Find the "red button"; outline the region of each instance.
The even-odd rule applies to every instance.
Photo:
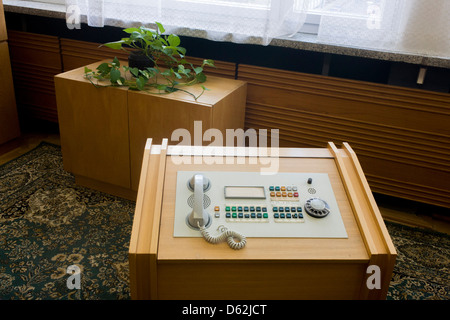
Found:
[[[294,197],[298,197],[298,192],[295,192],[294,195]]]

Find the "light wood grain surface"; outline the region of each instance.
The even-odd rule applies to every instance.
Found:
[[[396,256],[397,255],[356,156],[348,143],[340,150],[333,143],[329,143],[328,148],[304,150],[281,149],[279,172],[322,172],[328,174],[348,236],[348,239],[272,238],[249,238],[245,248],[237,251],[231,249],[225,244],[212,245],[199,238],[173,238],[174,226],[176,175],[178,170],[223,171],[259,171],[262,165],[247,162],[240,165],[211,165],[211,159],[204,158],[197,164],[176,164],[171,160],[173,147],[163,153],[155,146],[145,151],[138,197],[145,206],[137,206],[132,238],[129,252],[133,267],[131,272],[133,299],[375,299],[385,299]],[[365,284],[368,276],[367,267],[376,264],[381,270],[382,290],[369,290]],[[159,188],[163,188],[160,199],[157,193]],[[164,165],[161,161],[163,154],[166,160]],[[163,174],[164,184],[160,180]]]

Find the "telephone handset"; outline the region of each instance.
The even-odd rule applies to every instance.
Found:
[[[186,219],[187,224],[192,228],[200,231],[204,239],[208,242],[214,244],[226,241],[231,248],[237,250],[242,249],[246,244],[246,237],[240,233],[228,229],[223,225],[218,227],[219,234],[215,236],[211,235],[207,229],[211,224],[211,217],[208,212],[204,208],[204,193],[211,188],[211,181],[201,174],[195,174],[188,182],[188,188],[194,192],[194,200],[193,209]]]
[[[199,228],[199,225],[207,227],[211,224],[211,217],[204,208],[204,192],[210,189],[210,182],[207,178],[200,174],[197,174],[192,177],[188,183],[188,186],[191,191],[194,191],[194,200],[193,209],[188,218],[188,223],[193,229]]]

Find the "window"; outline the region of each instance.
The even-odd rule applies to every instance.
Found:
[[[293,7],[292,14],[297,15],[306,14],[306,18],[297,31],[310,34],[318,34],[322,14],[359,16],[367,19],[367,5],[378,5],[386,0],[363,1],[359,0],[293,0],[283,1],[261,0],[136,0],[132,2],[125,0],[34,0],[29,1],[55,4],[76,3],[82,8],[81,12],[90,15],[101,16],[102,22],[93,22],[102,26],[105,18],[111,20],[115,18],[126,23],[140,22],[144,24],[165,20],[164,25],[170,25],[208,32],[220,32],[224,30],[224,25],[229,24],[225,32],[247,33],[249,29],[257,32],[252,35],[258,37],[265,36],[261,33],[267,30],[266,22],[271,11],[284,10],[283,5]],[[170,13],[165,15],[164,8],[170,8]],[[295,23],[290,23],[290,31],[295,28]],[[188,15],[195,16],[190,20],[183,18]],[[91,21],[99,21],[96,17]],[[233,23],[235,28],[229,28]],[[269,33],[268,37],[274,36]]]
[[[381,13],[385,6],[385,0],[336,0],[311,0],[306,3],[307,7],[303,9],[304,1],[296,1],[295,6],[295,10],[300,11],[302,10],[307,12],[307,17],[304,26],[298,31],[302,33],[318,34],[321,18],[324,15],[328,16],[343,17],[358,19],[366,21],[372,19],[374,24],[381,19]]]
[[[308,13],[315,14],[323,15],[346,16],[363,18],[367,18],[371,13],[371,9],[378,8],[382,9],[385,5],[386,0],[312,0],[307,2],[307,9]],[[300,6],[303,1],[296,1],[295,8],[296,6],[296,10],[302,9]]]
[[[273,38],[292,35],[298,32],[318,35],[314,41],[326,44],[399,52],[431,55],[438,57],[448,57],[450,39],[448,31],[450,27],[450,0],[444,0],[302,0],[121,0],[31,0],[22,2],[34,3],[43,2],[47,3],[76,5],[81,16],[87,16],[89,26],[101,27],[105,25],[123,27],[153,24],[156,20],[165,26],[167,31],[183,35],[213,40],[268,45]]]

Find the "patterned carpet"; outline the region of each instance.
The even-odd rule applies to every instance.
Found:
[[[60,147],[45,142],[24,155],[0,167],[0,298],[5,300],[40,299],[63,300],[130,299],[128,279],[128,247],[134,210],[134,202],[76,186],[72,176],[63,170]],[[450,300],[450,277],[449,273],[450,239],[447,235],[429,232],[389,223],[388,230],[398,251],[398,257],[387,299],[404,300],[423,300],[427,299]],[[81,290],[67,289],[68,276],[67,268],[72,265],[80,266],[81,274]]]
[[[63,170],[60,147],[45,143],[19,158],[0,167],[0,299],[129,299],[128,272],[128,247],[134,209],[134,202],[125,200],[76,186],[73,177]],[[69,265],[78,265],[81,269],[81,290],[68,290],[67,285],[68,275],[66,271]]]

